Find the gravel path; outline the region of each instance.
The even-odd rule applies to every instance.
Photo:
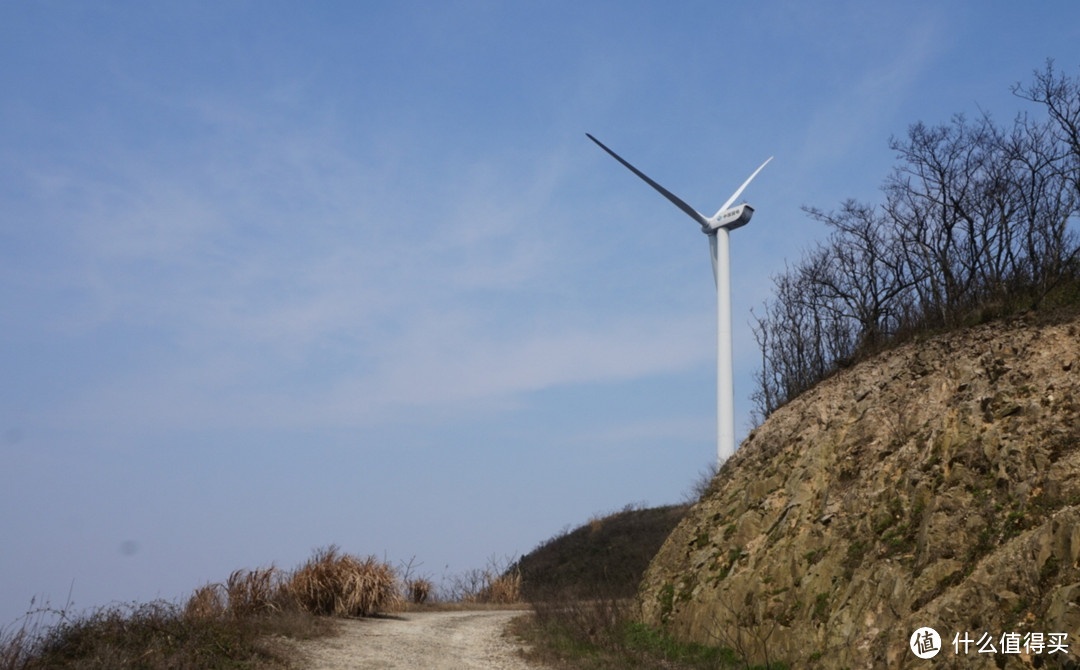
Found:
[[[406,670],[538,670],[537,666],[526,663],[518,653],[519,646],[503,633],[510,619],[524,615],[523,611],[494,611],[419,612],[405,613],[393,618],[353,619],[341,622],[340,635],[304,643],[301,648],[307,670]]]

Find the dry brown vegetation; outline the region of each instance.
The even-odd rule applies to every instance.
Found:
[[[405,583],[405,588],[408,601],[414,604],[419,605],[425,604],[434,592],[434,584],[429,580],[423,578],[411,579]]]
[[[292,571],[271,567],[235,570],[225,581],[198,587],[183,604],[160,601],[144,604],[116,604],[81,615],[46,605],[34,609],[12,628],[0,628],[0,670],[37,670],[56,668],[68,670],[110,670],[133,668],[151,670],[183,668],[273,670],[297,667],[294,647],[281,638],[306,639],[333,632],[333,617],[361,617],[400,611],[409,606],[440,609],[501,607],[520,602],[521,574],[506,567],[508,561],[490,560],[486,570],[473,570],[451,578],[441,593],[430,579],[412,576],[415,559],[397,569],[373,556],[363,557],[349,554],[332,545],[315,551],[312,557]]]
[[[195,590],[183,605],[161,601],[149,603],[113,605],[79,615],[45,606],[33,610],[14,628],[0,630],[0,670],[37,670],[47,668],[110,670],[125,668],[243,668],[260,669],[295,667],[291,648],[276,641],[282,637],[304,639],[328,633],[333,628],[326,616],[365,616],[399,609],[404,602],[394,568],[372,557],[360,558],[331,547],[318,550],[305,564],[290,572],[273,567],[234,571],[225,582],[209,584]]]
[[[520,573],[515,572],[496,575],[486,571],[484,575],[485,586],[475,595],[466,601],[487,604],[512,604],[520,601],[521,581]]]
[[[279,571],[271,567],[266,569],[246,570],[236,570],[229,577],[224,586],[228,613],[235,617],[257,615],[281,610],[280,585],[277,578]]]
[[[201,590],[199,604],[184,606],[162,601],[140,604],[115,604],[79,615],[46,607],[34,611],[17,630],[0,635],[0,667],[4,670],[38,670],[47,669],[96,670],[201,668],[210,669],[243,667],[262,670],[291,668],[293,659],[291,648],[279,642],[281,638],[306,639],[325,634],[332,629],[325,620],[297,611],[258,616],[234,616],[215,605],[220,602],[210,590]]]
[[[400,608],[403,602],[394,568],[372,557],[361,559],[341,552],[337,547],[331,546],[318,552],[305,564],[293,573],[283,585],[284,593],[293,599],[303,610],[319,615],[346,616],[369,616],[379,611],[392,611]]]
[[[467,571],[451,579],[447,591],[447,600],[472,605],[508,605],[522,602],[522,576],[516,564],[507,559],[498,559],[493,557],[489,559],[487,568]]]

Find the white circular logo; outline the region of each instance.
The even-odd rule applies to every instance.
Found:
[[[918,657],[922,659],[929,659],[935,657],[941,649],[941,639],[937,631],[932,628],[927,627],[923,627],[918,629],[911,635],[909,644],[912,652]]]

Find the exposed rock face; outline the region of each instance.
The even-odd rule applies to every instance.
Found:
[[[1080,650],[1080,317],[1048,324],[1019,319],[910,344],[843,371],[776,411],[725,464],[709,491],[670,536],[644,576],[640,596],[644,620],[683,639],[732,647],[757,663],[781,660],[796,668],[1045,667],[1072,667]],[[1002,634],[1068,633],[1069,653],[1003,653]],[[937,630],[944,648],[932,662],[917,658],[909,648],[909,636],[923,625]],[[978,653],[975,642],[956,656],[952,641],[958,632],[977,641],[987,632],[998,654]]]

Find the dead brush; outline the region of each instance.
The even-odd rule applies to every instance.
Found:
[[[224,587],[227,597],[227,610],[233,617],[243,617],[279,611],[281,584],[278,569],[272,567],[249,570],[240,569],[231,573]]]
[[[434,590],[434,585],[429,579],[418,578],[406,582],[405,587],[406,595],[409,601],[415,604],[424,604],[430,597]]]
[[[219,583],[212,583],[196,589],[185,605],[183,612],[184,619],[190,621],[214,620],[222,618],[226,610],[227,602],[225,587]]]
[[[450,601],[472,604],[514,604],[522,601],[522,574],[517,565],[507,558],[490,557],[486,569],[473,569],[454,577],[449,591]]]
[[[40,651],[42,641],[48,629],[47,618],[51,618],[53,611],[48,609],[39,609],[27,613],[17,627],[0,627],[0,670],[23,670],[28,667],[30,662]]]
[[[488,604],[513,604],[521,601],[521,574],[516,571],[507,572],[502,574],[495,574],[485,570],[484,577],[484,585],[479,591],[466,597],[465,602]]]
[[[379,611],[391,611],[400,608],[402,600],[394,568],[372,556],[365,559],[342,553],[335,545],[317,551],[309,561],[291,574],[284,587],[291,598],[304,610],[317,615],[350,616],[369,616]]]

